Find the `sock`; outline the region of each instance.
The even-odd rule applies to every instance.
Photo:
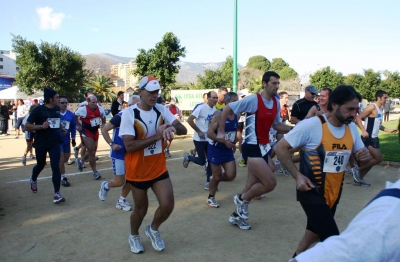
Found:
[[[107,191],[110,189],[108,183],[108,182],[104,185],[104,189]]]
[[[119,201],[124,202],[126,201],[126,198],[121,196],[120,195]],[[107,184],[108,186],[108,183]]]
[[[61,174],[61,178],[63,179],[67,177],[66,176],[65,174]]]
[[[215,195],[211,195],[209,194],[208,198],[215,197]]]
[[[238,215],[235,210],[232,214],[234,217],[238,217]]]
[[[156,233],[158,231],[154,231],[151,226],[150,224],[150,229],[151,233]]]

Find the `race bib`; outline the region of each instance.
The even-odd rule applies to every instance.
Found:
[[[60,118],[48,118],[49,126],[49,128],[60,128]]]
[[[149,156],[157,154],[160,154],[162,151],[162,147],[161,140],[160,140],[155,143],[148,146],[149,147],[144,148],[144,156]]]
[[[70,122],[65,120],[61,120],[61,128],[67,130],[69,130],[70,126]]]
[[[259,144],[260,151],[263,158],[267,153],[268,153],[271,148],[272,147],[268,144]]]
[[[236,131],[229,131],[231,132],[227,132],[225,135],[225,140],[230,140],[231,142],[235,142],[234,141],[236,137]]]
[[[339,173],[344,171],[351,155],[351,151],[349,150],[345,150],[341,151],[326,151],[324,165],[323,172],[334,173]]]
[[[270,143],[274,143],[277,142],[276,134],[278,133],[275,132],[270,132],[269,135],[269,141]]]
[[[92,127],[95,127],[100,125],[100,119],[101,118],[97,117],[90,120],[90,122]]]

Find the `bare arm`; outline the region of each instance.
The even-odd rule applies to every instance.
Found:
[[[305,118],[305,119],[315,116],[317,111],[317,107],[316,106],[312,106],[308,112],[308,113]]]
[[[176,134],[179,135],[185,135],[187,134],[187,130],[185,126],[181,124],[182,123],[178,120],[174,120],[172,124],[176,131]]]
[[[49,128],[49,122],[46,120],[42,125],[38,125],[30,123],[31,122],[27,122],[25,126],[25,131],[36,131],[38,130],[45,129]]]
[[[234,112],[233,111],[228,104],[223,108],[222,113],[220,117],[219,124],[219,131],[217,137],[218,138],[226,139],[225,138],[225,124],[228,117],[230,113]]]
[[[366,132],[366,131],[362,123],[362,119],[369,116],[373,111],[374,109],[375,111],[375,106],[371,104],[365,108],[362,112],[362,113],[357,116],[356,119],[356,123],[358,127],[362,132],[362,136],[366,138],[370,135]]]
[[[109,144],[112,142],[113,142],[109,134],[109,131],[115,128],[115,126],[109,122],[101,129],[101,132],[105,141]],[[116,144],[112,144],[111,148],[113,149],[111,150],[117,151],[121,149],[121,145]]]
[[[190,126],[197,132],[200,138],[204,139],[205,137],[204,133],[198,128],[194,122],[195,117],[192,115],[190,115],[187,121]]]
[[[166,124],[159,127],[156,134],[150,137],[143,139],[136,139],[136,137],[132,135],[124,135],[122,136],[124,143],[125,148],[127,153],[129,153],[141,150],[153,144],[162,139],[163,139],[164,134],[164,130],[167,128],[171,128],[175,130],[176,129],[170,125],[172,124]]]
[[[300,121],[297,117],[291,116],[290,123],[292,124],[296,124],[300,122],[301,120]]]

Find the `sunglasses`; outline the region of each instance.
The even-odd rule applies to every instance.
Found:
[[[60,104],[68,104],[68,102],[60,102]]]
[[[210,97],[213,99],[218,99],[218,97]]]

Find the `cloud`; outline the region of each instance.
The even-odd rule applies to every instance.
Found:
[[[97,28],[92,28],[92,31],[94,32],[98,32],[101,31]]]
[[[52,8],[45,6],[47,7],[40,7],[36,9],[36,11],[40,18],[40,29],[44,30],[48,30],[49,29],[54,30],[58,29],[58,28],[63,20],[66,16],[65,14],[61,13],[54,13]]]

